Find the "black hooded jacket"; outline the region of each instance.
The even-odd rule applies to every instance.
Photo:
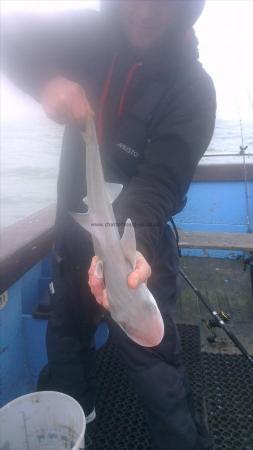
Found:
[[[134,52],[120,34],[115,9],[112,4],[117,2],[105,2],[108,6],[104,14],[93,12],[71,12],[56,20],[54,16],[19,20],[16,30],[6,21],[3,46],[5,50],[4,63],[7,73],[26,91],[36,98],[46,80],[55,75],[63,75],[81,83],[86,90],[90,102],[96,113],[98,134],[105,177],[106,181],[123,183],[124,188],[114,205],[117,222],[123,224],[129,216],[135,226],[137,246],[151,264],[161,246],[166,248],[169,257],[170,250],[164,239],[164,231],[167,221],[183,207],[186,194],[198,163],[208,146],[214,130],[216,104],[213,83],[198,61],[197,42],[192,27],[203,7],[203,1],[179,2],[178,26],[176,32],[150,54],[142,55]],[[82,200],[86,193],[84,145],[79,130],[66,125],[64,136],[58,183],[58,199],[56,224],[58,245],[63,249],[68,241],[72,242],[76,262],[82,260],[83,235],[69,215],[69,211],[85,211]]]

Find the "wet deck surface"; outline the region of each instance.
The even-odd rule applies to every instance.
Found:
[[[228,325],[231,330],[239,339],[251,354],[253,354],[253,300],[251,288],[249,269],[245,272],[243,270],[243,265],[241,260],[234,260],[207,258],[184,257],[181,261],[182,267],[190,279],[198,288],[208,298],[210,303],[216,311],[222,310],[229,314],[231,319]],[[175,319],[177,323],[187,323],[199,325],[201,332],[201,351],[211,352],[235,353],[240,353],[222,330],[216,330],[217,336],[217,342],[211,345],[206,339],[210,334],[202,320],[210,320],[210,315],[202,305],[193,292],[183,280],[182,285],[182,292],[178,301]]]

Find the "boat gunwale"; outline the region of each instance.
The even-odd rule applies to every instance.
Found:
[[[0,243],[1,247],[0,260],[0,271],[1,275],[0,282],[0,295],[6,290],[25,273],[37,263],[51,252],[54,235],[54,226],[56,210],[56,205],[53,204],[11,225],[0,230]],[[200,162],[196,170],[193,182],[246,182],[253,182],[253,156],[245,165],[242,163],[229,163],[223,162],[207,164]]]
[[[20,278],[37,263],[48,255],[52,248],[54,233],[55,212],[56,210],[55,204],[53,204],[1,230],[0,235],[1,248],[0,259],[0,294],[7,290],[12,284]]]
[[[205,182],[218,181],[222,182],[231,181],[253,181],[253,154],[228,156],[224,155],[222,160],[219,155],[212,155],[206,154],[201,160],[196,169],[194,176],[193,181],[197,182],[200,181]]]

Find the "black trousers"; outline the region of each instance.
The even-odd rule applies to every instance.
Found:
[[[130,340],[115,322],[108,320],[111,337],[117,346],[122,357],[126,363],[130,375],[142,400],[146,410],[147,418],[155,449],[160,450],[190,450],[202,448],[197,446],[198,434],[194,420],[186,376],[182,362],[180,340],[176,326],[171,316],[168,305],[172,303],[176,294],[175,265],[170,257],[171,269],[170,292],[166,291],[167,298],[163,298],[163,291],[156,282],[158,278],[149,286],[156,298],[160,297],[159,306],[164,319],[165,327],[165,335],[160,345],[153,348],[144,348]],[[52,303],[52,311],[47,330],[47,343],[49,378],[50,388],[66,393],[74,397],[82,406],[86,415],[92,410],[95,404],[95,381],[92,375],[92,368],[94,357],[94,333],[101,318],[101,308],[96,303],[90,292],[87,282],[87,273],[92,255],[92,246],[87,244],[87,250],[82,268],[72,263],[58,263],[54,258],[54,282],[55,292]],[[157,264],[157,271],[162,275],[162,268]],[[174,258],[177,251],[173,248]]]

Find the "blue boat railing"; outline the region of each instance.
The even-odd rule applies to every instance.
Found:
[[[246,167],[243,163],[243,158],[238,156],[230,162],[229,159],[212,158],[206,163],[210,156],[202,160],[196,170],[193,182],[188,193],[188,203],[184,211],[177,216],[175,222],[179,227],[188,231],[203,231],[238,232],[242,233],[247,232],[246,203],[252,201],[253,206],[253,155],[247,156]],[[46,208],[0,231],[0,294],[6,290],[17,280],[23,276],[26,272],[50,253],[54,234],[55,205],[51,205]],[[249,184],[247,188],[249,199],[245,199],[245,183]],[[250,208],[250,215],[249,220],[253,221],[253,208]]]

